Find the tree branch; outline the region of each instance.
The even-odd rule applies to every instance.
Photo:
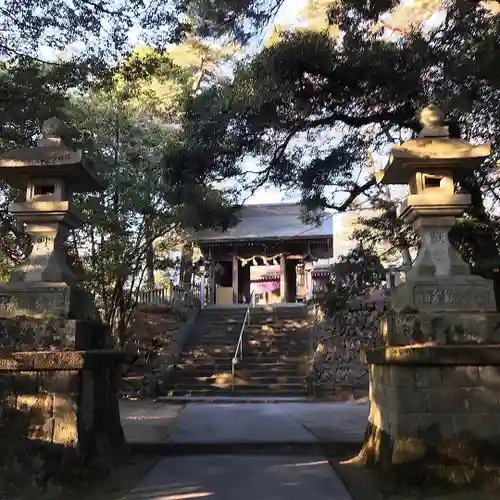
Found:
[[[327,204],[327,208],[335,210],[339,212],[343,212],[347,210],[355,199],[360,195],[364,193],[369,189],[377,183],[374,176],[367,181],[361,185],[356,185],[351,191],[348,197],[344,202],[339,205],[333,204]]]

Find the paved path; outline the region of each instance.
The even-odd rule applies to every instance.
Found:
[[[318,442],[317,438],[291,417],[284,413],[279,404],[200,404],[196,403],[188,405],[183,411],[177,423],[166,441],[172,443],[192,443],[215,444],[246,443],[313,443]]]
[[[336,403],[291,403],[269,404],[258,403],[246,404],[208,404],[194,403],[186,406],[167,439],[168,443],[183,444],[277,443],[297,444],[326,442],[335,443],[361,443],[365,432],[368,413],[368,406],[364,404]]]
[[[323,456],[255,455],[232,455],[204,455],[176,456],[163,459],[138,487],[126,496],[125,500],[192,500],[205,498],[212,500],[302,500],[309,498],[316,500],[352,500],[344,486]],[[339,403],[213,404],[190,403],[183,409],[165,442],[175,444],[212,444],[251,443],[316,444],[323,442],[361,443],[367,420],[368,408],[366,404]]]
[[[123,400],[120,403],[120,413],[122,425],[127,442],[132,443],[154,443],[165,442],[171,428],[175,423],[183,408],[181,405],[171,405],[157,404],[152,402]]]
[[[351,500],[351,498],[327,461],[323,457],[277,456],[216,456],[190,456],[165,458],[156,466],[139,487],[128,494],[125,500],[194,500],[198,499],[217,500],[305,500],[309,499],[320,500]]]

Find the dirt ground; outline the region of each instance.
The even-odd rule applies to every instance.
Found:
[[[74,500],[120,500],[151,470],[161,457],[151,454],[140,454],[127,451],[114,459],[112,464],[107,461],[101,464],[97,462],[96,467],[84,468],[71,466],[63,472],[57,469],[50,473],[44,459],[28,454],[21,459],[5,459],[0,461],[0,500],[65,500],[70,497]],[[171,405],[161,405],[146,401],[125,401],[120,401],[122,424],[127,442],[145,445],[165,440],[176,421],[183,407]]]
[[[73,500],[120,500],[154,467],[161,457],[153,455],[139,455],[131,454],[114,463],[105,471],[82,474],[78,471],[64,473],[62,477],[53,478],[48,476],[42,481],[43,485],[38,480],[36,472],[21,465],[5,466],[0,467],[0,500],[65,500],[69,497]]]
[[[121,466],[114,468],[111,474],[96,481],[91,484],[83,485],[77,489],[72,497],[73,500],[120,500],[142,480],[153,468],[161,458],[160,456],[144,455],[133,455]]]
[[[422,481],[418,486],[397,479],[382,479],[362,465],[358,461],[347,456],[332,456],[328,458],[354,500],[498,500],[500,496],[500,484],[495,484],[500,478],[500,468],[495,471],[488,471],[493,479],[493,483],[489,483],[487,487],[480,490],[464,487],[459,484],[450,486],[438,485],[430,481]],[[462,470],[461,477],[456,479],[460,484],[464,474]]]

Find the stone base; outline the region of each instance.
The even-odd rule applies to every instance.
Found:
[[[28,317],[33,318],[61,318],[78,319],[94,321],[100,321],[100,316],[90,293],[76,286],[71,286],[65,283],[29,282],[13,282],[0,285],[0,318]]]
[[[427,436],[393,439],[389,433],[378,428],[371,423],[368,424],[363,445],[356,461],[385,474],[393,473],[399,483],[408,479],[413,479],[420,485],[429,481],[438,480],[441,485],[445,485],[447,481],[456,488],[459,482],[457,475],[464,475],[464,469],[468,477],[463,479],[464,486],[470,486],[474,482],[470,476],[471,472],[483,475],[478,464],[484,468],[488,469],[493,466],[492,472],[495,476],[500,462],[500,443],[478,438],[470,433],[464,433],[453,438],[440,439],[430,431]]]
[[[391,298],[391,309],[397,312],[415,312],[425,310],[425,312],[466,312],[470,311],[481,312],[496,312],[495,294],[493,281],[474,275],[462,276],[447,276],[443,277],[437,276],[422,277],[409,279],[394,289]]]
[[[363,455],[367,462],[387,470],[394,466],[425,460],[430,456],[444,456],[453,452],[464,460],[500,454],[500,345],[462,346],[404,347],[379,348],[367,353],[367,359],[370,366],[370,405],[369,426],[363,451]]]
[[[387,346],[403,346],[417,343],[434,342],[441,345],[466,344],[500,344],[500,314],[494,313],[454,312],[436,313],[418,312],[420,313],[388,312],[382,317],[380,325],[380,340]]]
[[[97,350],[93,351],[42,351],[14,353],[0,357],[0,434],[0,449],[8,447],[11,452],[35,444],[74,454],[80,459],[87,460],[103,454],[117,453],[125,442],[119,416],[118,395],[120,365],[124,360],[123,354],[113,350]]]
[[[110,327],[104,323],[82,320],[55,318],[40,319],[26,318],[17,318],[15,319],[0,319],[0,349],[8,349],[13,351],[34,350],[42,350],[52,348],[82,350],[110,348],[112,343]]]

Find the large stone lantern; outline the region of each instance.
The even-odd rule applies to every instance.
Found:
[[[0,317],[12,317],[24,315],[35,317],[39,315],[80,319],[98,319],[93,300],[78,284],[73,270],[69,267],[65,247],[65,243],[70,229],[78,228],[82,222],[82,217],[74,207],[72,195],[76,192],[91,192],[103,189],[91,166],[84,158],[82,152],[71,148],[66,126],[56,117],[44,122],[42,129],[43,138],[38,147],[13,150],[0,156],[0,179],[25,193],[25,201],[13,203],[9,206],[9,211],[20,223],[24,224],[27,232],[32,238],[32,250],[26,261],[13,274],[9,284],[0,287]]]
[[[72,148],[65,125],[55,117],[46,121],[42,128],[43,138],[37,147],[13,150],[0,155],[0,179],[24,192],[26,200],[10,204],[9,211],[24,226],[32,239],[33,248],[25,263],[14,272],[9,283],[0,285],[0,416],[2,420],[11,419],[12,439],[15,444],[28,442],[63,452],[73,452],[87,460],[104,451],[117,452],[124,441],[118,406],[120,366],[128,357],[113,348],[109,326],[102,323],[91,294],[82,288],[69,264],[64,244],[70,229],[78,227],[83,220],[73,204],[73,193],[100,190],[103,186],[81,152]]]
[[[477,170],[490,153],[490,145],[474,145],[466,141],[449,137],[443,113],[432,104],[421,112],[422,130],[418,137],[393,148],[388,165],[378,178],[384,184],[409,184],[409,195],[399,208],[399,216],[416,230],[421,240],[419,253],[404,282],[392,290],[389,311],[382,320],[380,346],[365,353],[370,369],[370,415],[366,441],[361,456],[370,463],[387,469],[402,463],[427,460],[429,456],[439,457],[453,450],[456,460],[467,460],[476,455],[483,461],[492,447],[500,445],[500,317],[496,312],[493,281],[470,274],[469,266],[460,258],[447,236],[456,218],[471,207],[470,195],[456,192],[455,185],[460,178]]]
[[[397,288],[392,300],[392,307],[397,311],[426,309],[460,311],[469,308],[482,311],[496,311],[495,298],[492,282],[471,274],[469,265],[464,262],[449,241],[448,234],[457,217],[469,209],[471,205],[470,194],[457,194],[454,187],[457,180],[477,169],[490,153],[490,144],[473,145],[464,140],[449,138],[447,127],[443,126],[444,115],[437,107],[430,105],[421,112],[422,130],[419,137],[392,148],[390,159],[381,179],[382,184],[409,184],[409,195],[399,208],[399,217],[412,226],[420,237],[421,245],[417,258],[407,274],[407,282]]]

